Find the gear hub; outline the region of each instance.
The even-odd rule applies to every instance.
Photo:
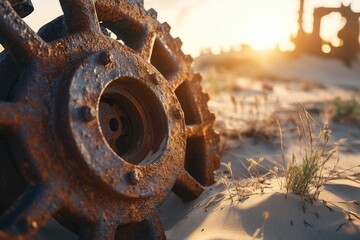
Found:
[[[88,0],[60,0],[64,15],[45,25],[37,34],[22,21],[24,7],[17,1],[0,0],[0,42],[5,48],[0,57],[0,155],[0,194],[7,197],[0,199],[0,239],[29,239],[52,217],[84,239],[164,239],[165,235],[156,211],[171,190],[185,201],[191,200],[201,194],[204,185],[213,184],[213,170],[220,165],[216,149],[218,138],[213,129],[214,116],[207,109],[208,96],[202,92],[200,84],[201,77],[191,70],[192,59],[181,52],[181,40],[171,38],[169,25],[158,23],[155,10],[144,11],[142,1]],[[23,3],[32,6],[29,0]],[[117,40],[109,36],[116,35]]]

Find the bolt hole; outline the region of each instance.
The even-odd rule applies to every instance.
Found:
[[[119,128],[119,123],[117,119],[113,118],[111,120],[110,118],[109,125],[110,129],[114,132],[116,132]]]

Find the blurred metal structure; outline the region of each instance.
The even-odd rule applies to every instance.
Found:
[[[158,14],[153,10],[145,11],[142,0],[60,0],[64,15],[45,25],[37,34],[19,18],[28,15],[27,7],[31,7],[31,1],[15,1],[0,0],[0,41],[5,49],[0,56],[0,240],[29,239],[52,217],[69,229],[78,234],[80,239],[164,239],[165,235],[156,211],[171,190],[186,202],[202,194],[203,186],[212,184],[214,180],[213,171],[220,166],[217,153],[218,135],[213,131],[214,115],[209,112],[207,105],[209,98],[201,89],[201,76],[192,72],[192,58],[181,53],[181,40],[170,37],[170,26],[166,23],[160,24],[156,19]]]
[[[303,26],[303,20],[305,0],[300,0],[299,18],[298,22],[299,26],[297,37],[292,40],[296,46],[296,52],[303,52],[321,56],[338,58],[344,61],[348,65],[350,65],[352,60],[356,59],[359,48],[359,29],[360,25],[359,23],[360,13],[354,12],[351,10],[351,6],[346,6],[342,5],[338,8],[333,8],[319,7],[314,9],[314,14],[313,31],[309,34],[304,31]],[[340,13],[342,17],[347,21],[338,34],[338,37],[341,41],[339,46],[334,46],[330,43],[325,41],[320,37],[321,21],[323,17],[334,12]],[[322,45],[327,44],[330,48],[330,52],[325,54],[322,50]]]

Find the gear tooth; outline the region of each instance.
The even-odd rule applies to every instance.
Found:
[[[158,14],[157,11],[152,8],[150,8],[147,12],[153,19],[157,19]]]
[[[220,134],[218,132],[214,132],[214,138],[216,143],[219,143],[220,141]]]
[[[212,134],[209,134],[209,142],[210,140],[213,144],[214,149],[213,147],[212,150],[215,151],[216,154],[218,151],[218,145],[220,141],[220,134],[217,132],[213,131]],[[214,157],[216,158],[217,153]]]
[[[186,54],[185,59],[188,63],[192,63],[193,61],[193,59],[191,55],[187,55]]]
[[[162,23],[162,27],[165,32],[170,32],[171,28],[169,24],[167,22],[163,22],[165,23]]]
[[[201,82],[203,79],[202,75],[199,73],[195,73],[194,76],[194,81],[197,82],[201,83]]]
[[[213,160],[214,166],[214,170],[220,168],[221,165],[220,160],[220,155],[218,153],[214,153]],[[217,149],[214,151],[218,152],[219,151],[218,146]],[[220,140],[216,142],[218,143],[216,144],[218,144]]]
[[[204,98],[206,102],[209,102],[210,98],[209,94],[207,93],[202,94],[204,95]]]
[[[177,37],[176,39],[175,37],[175,42],[178,47],[181,48],[183,44],[183,43],[179,37]]]
[[[215,121],[216,119],[216,117],[214,113],[210,113],[210,116],[209,117],[211,121]]]
[[[141,6],[144,6],[144,0],[135,0],[135,2]]]

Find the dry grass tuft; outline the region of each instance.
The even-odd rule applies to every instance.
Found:
[[[268,92],[264,91],[260,94],[253,96],[248,96],[244,95],[240,97],[234,94],[229,94],[231,106],[234,113],[230,118],[231,120],[226,123],[223,121],[218,121],[214,124],[216,129],[220,134],[221,139],[220,146],[220,155],[229,149],[235,147],[245,139],[252,139],[254,143],[264,140],[264,141],[276,139],[278,137],[276,124],[277,116],[269,111],[270,106],[269,101],[269,97]]]
[[[300,125],[297,129],[300,151],[299,155],[300,160],[298,160],[295,153],[292,154],[292,158],[290,163],[286,164],[284,154],[282,154],[284,167],[284,186],[287,193],[291,192],[299,195],[306,199],[314,200],[318,198],[323,185],[331,178],[337,165],[338,161],[331,172],[326,177],[324,171],[325,165],[334,155],[338,151],[337,147],[329,149],[329,143],[331,132],[326,121],[324,124],[320,124],[307,112],[303,106],[302,106],[298,114]],[[282,153],[284,151],[282,138],[283,138],[280,123],[279,127],[281,142]]]
[[[248,185],[243,185],[240,179],[235,179],[230,161],[229,163],[221,163],[227,170],[228,175],[224,175],[220,177],[220,181],[219,182],[225,186],[226,190],[231,201],[231,202],[236,201],[240,202],[241,201],[249,198],[253,193],[252,189],[249,188]]]
[[[267,92],[264,90],[260,96],[255,95],[252,100],[250,99],[248,100],[244,98],[240,99],[239,104],[241,111],[242,115],[247,117],[245,120],[247,128],[239,130],[239,132],[242,138],[253,138],[254,141],[259,140],[271,140],[276,138],[277,129],[276,128],[276,116],[268,114],[269,102],[269,97]]]
[[[243,117],[244,123],[245,121],[246,128],[238,130],[238,135],[241,138],[252,138],[255,140],[270,140],[276,138],[277,134],[276,121],[276,116],[268,114],[269,102],[267,91],[263,91],[261,95],[256,95],[251,99],[242,96],[238,102],[235,96],[231,97],[235,112],[239,112]]]
[[[354,96],[349,100],[342,100],[341,98],[337,98],[334,100],[332,109],[330,109],[331,113],[330,113],[333,120],[337,122],[351,122],[360,123],[360,107],[359,98],[358,96]]]
[[[242,176],[237,177],[234,175],[232,167],[231,162],[227,163],[220,163],[226,170],[222,173],[227,173],[220,176],[219,183],[223,184],[225,187],[231,202],[237,201],[239,202],[249,198],[252,194],[253,195],[263,194],[265,189],[269,187],[267,180],[273,176],[278,177],[277,171],[272,170],[265,167],[262,163],[264,160],[264,158],[255,159],[251,158],[246,159],[248,166],[246,166],[241,160],[240,163],[247,171],[249,176],[247,176],[240,174]],[[265,170],[266,174],[265,172],[258,169]]]

